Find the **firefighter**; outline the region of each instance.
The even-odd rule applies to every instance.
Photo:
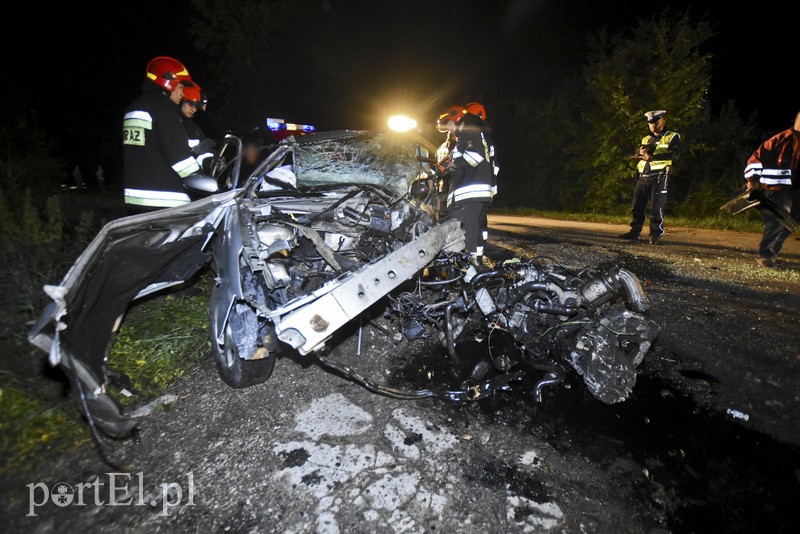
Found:
[[[446,138],[437,150],[436,155],[437,166],[434,170],[437,178],[436,188],[438,192],[439,202],[438,200],[439,210],[438,216],[442,220],[446,220],[449,215],[447,208],[447,198],[452,176],[452,162],[451,153],[457,142],[455,134],[455,126],[461,119],[466,112],[465,107],[458,105],[448,107],[440,114],[437,120],[437,128],[439,132],[446,134]],[[451,122],[454,127],[449,127]]]
[[[447,121],[448,129],[454,133],[457,142],[451,153],[453,170],[450,189],[447,198],[447,206],[451,217],[460,220],[465,233],[466,247],[479,266],[483,263],[483,246],[481,216],[491,201],[494,178],[491,160],[490,140],[483,129],[486,125],[479,116],[465,112],[457,121]]]
[[[195,121],[194,117],[198,111],[205,111],[207,107],[207,97],[198,84],[195,83],[183,86],[183,97],[181,101],[180,110],[183,117],[183,122],[188,138],[188,146],[190,147],[192,154],[203,169],[207,171],[206,167],[210,165],[214,156],[213,148],[217,145],[213,140],[206,137],[203,131]]]
[[[483,105],[477,102],[471,102],[465,105],[466,112],[480,118],[483,122],[481,129],[488,143],[489,149],[489,159],[492,169],[492,193],[490,201],[485,206],[480,218],[481,223],[482,243],[485,244],[488,240],[488,213],[489,207],[493,199],[497,192],[497,178],[499,171],[499,167],[496,160],[494,143],[487,122],[486,124],[487,116],[486,111]]]
[[[744,173],[748,190],[762,187],[764,195],[796,217],[800,217],[800,181],[797,176],[800,171],[800,113],[797,113],[792,127],[777,134],[764,141],[749,157]],[[763,208],[764,228],[756,260],[760,266],[774,267],[776,258],[784,242],[791,232],[781,224],[776,214]]]
[[[650,133],[642,139],[632,158],[639,160],[637,166],[638,179],[633,193],[631,231],[618,236],[622,239],[637,241],[644,225],[646,207],[650,203],[650,244],[658,244],[661,240],[664,232],[663,225],[663,211],[666,204],[669,178],[673,163],[680,155],[682,137],[676,132],[667,129],[666,120],[667,110],[653,110],[645,113]]]
[[[125,113],[123,125],[123,166],[124,200],[129,213],[133,214],[186,204],[192,201],[184,184],[185,180],[195,178],[195,182],[207,183],[200,174],[200,165],[191,153],[186,132],[179,109],[175,102],[180,100],[184,90],[180,83],[191,83],[191,78],[185,66],[179,61],[170,57],[160,56],[150,61],[146,68],[140,96],[134,100]]]

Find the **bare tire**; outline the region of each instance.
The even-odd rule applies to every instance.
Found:
[[[247,304],[235,303],[224,328],[224,345],[219,345],[215,337],[216,333],[212,332],[212,343],[215,361],[220,376],[225,383],[234,388],[244,388],[264,382],[271,376],[275,364],[276,356],[258,344],[264,327],[260,325],[256,314]],[[245,359],[241,356],[251,356],[258,355],[263,357],[256,359]]]

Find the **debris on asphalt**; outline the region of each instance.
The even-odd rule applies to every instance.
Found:
[[[726,411],[727,414],[736,419],[739,419],[744,421],[748,421],[749,419],[749,415],[740,411],[729,408]]]

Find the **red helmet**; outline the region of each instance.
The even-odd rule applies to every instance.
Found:
[[[174,91],[180,82],[185,81],[192,81],[187,69],[180,61],[166,56],[161,56],[155,58],[148,63],[146,70],[146,77],[153,82],[170,92]]]
[[[183,100],[194,102],[201,102],[202,100],[201,87],[194,82],[192,82],[192,85],[183,85]]]
[[[479,117],[483,120],[486,120],[486,111],[483,105],[477,102],[471,102],[466,104],[465,108],[466,112]]]
[[[193,103],[195,108],[205,111],[207,103],[207,98],[201,87],[194,82],[189,85],[183,85],[183,101],[185,101]]]
[[[437,127],[440,132],[444,133],[448,131],[446,126],[448,122],[452,121],[457,124],[460,122],[466,112],[465,108],[459,105],[455,105],[447,108],[440,114],[437,120]]]

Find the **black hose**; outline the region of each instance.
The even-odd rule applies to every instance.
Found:
[[[360,192],[360,191],[356,189],[346,194],[339,200],[327,209],[316,214],[311,216],[308,222],[310,223],[314,221],[324,214],[329,213],[334,213],[337,208],[344,203]]]
[[[370,391],[384,395],[393,398],[403,400],[413,400],[440,396],[433,390],[424,390],[406,391],[388,387],[380,384],[358,373],[351,368],[345,365],[320,355],[316,357],[322,364],[340,373],[349,379],[364,387]]]
[[[369,223],[370,217],[359,212],[354,209],[349,207],[346,207],[342,210],[345,215],[359,222],[365,223]]]
[[[358,373],[348,366],[318,354],[317,359],[323,365],[341,374],[345,377],[370,391],[389,397],[402,400],[416,400],[426,398],[439,398],[457,402],[474,401],[485,397],[497,390],[506,389],[510,383],[522,380],[524,373],[520,371],[494,377],[464,389],[458,390],[435,389],[403,390],[389,387],[378,383]]]
[[[549,283],[543,282],[528,282],[509,289],[506,304],[507,306],[511,306],[524,298],[528,294],[533,291],[546,291]]]
[[[505,269],[498,269],[482,273],[475,276],[470,280],[470,284],[475,287],[484,282],[491,279],[497,278],[504,275],[506,271]]]
[[[491,271],[481,273],[473,277],[470,281],[470,285],[476,287],[482,284],[486,281],[492,280],[503,276],[520,268],[520,263],[504,264]]]
[[[540,301],[535,302],[534,310],[538,312],[561,316],[570,316],[578,312],[578,307],[574,305],[556,304]]]

